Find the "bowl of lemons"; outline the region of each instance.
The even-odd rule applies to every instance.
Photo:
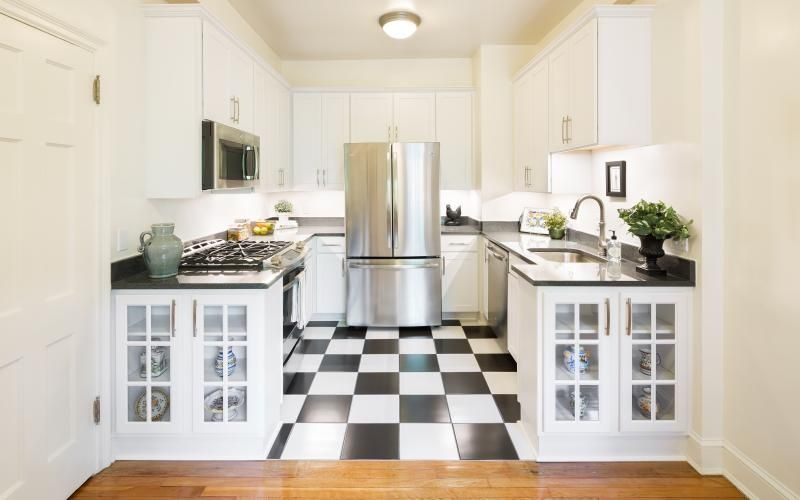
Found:
[[[252,230],[252,234],[258,236],[263,236],[273,234],[275,227],[274,222],[264,220],[262,221],[254,221]]]

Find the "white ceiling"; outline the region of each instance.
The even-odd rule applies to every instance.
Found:
[[[579,4],[581,0],[228,0],[283,60],[402,58],[471,57],[480,44],[534,44],[568,13]],[[422,22],[416,34],[407,40],[392,40],[383,33],[377,21],[378,17],[385,12],[398,9],[414,11],[421,16]]]

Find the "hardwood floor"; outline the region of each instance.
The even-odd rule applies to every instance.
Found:
[[[332,499],[437,498],[520,498],[661,498],[745,498],[732,484],[721,476],[701,476],[685,462],[599,463],[566,463],[446,461],[284,461],[204,462],[118,461],[85,483],[71,498],[76,499],[104,498],[131,499],[202,498],[220,500],[233,500],[279,498],[328,498]]]

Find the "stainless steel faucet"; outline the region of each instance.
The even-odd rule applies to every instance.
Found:
[[[585,200],[592,199],[598,203],[600,211],[599,232],[598,251],[600,256],[605,257],[607,256],[607,248],[605,232],[605,208],[602,200],[598,197],[594,195],[584,195],[576,201],[575,205],[570,214],[571,219],[577,219],[580,206]]]

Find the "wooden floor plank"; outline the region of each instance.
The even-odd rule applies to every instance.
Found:
[[[88,481],[73,495],[73,499],[135,499],[200,498],[218,500],[233,500],[281,498],[380,499],[461,499],[556,498],[561,499],[600,498],[744,498],[732,484],[720,476],[702,476],[684,462],[594,463],[542,463],[518,461],[269,461],[218,462],[198,461],[118,461]]]

